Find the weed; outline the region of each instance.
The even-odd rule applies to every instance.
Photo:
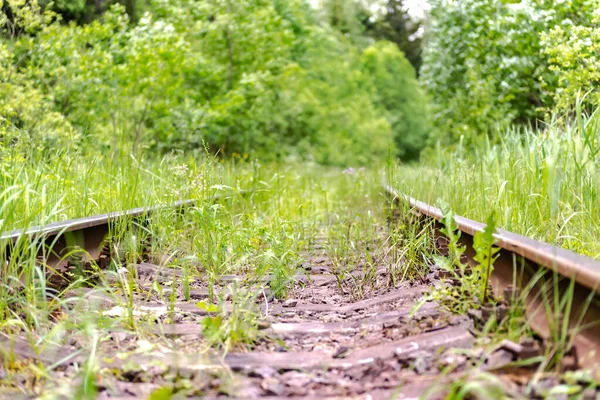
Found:
[[[258,328],[259,322],[259,313],[255,311],[256,295],[246,290],[241,289],[236,285],[230,285],[228,291],[231,297],[231,303],[224,302],[225,296],[221,294],[219,304],[213,304],[205,302],[198,302],[197,305],[208,313],[213,315],[204,318],[202,322],[204,336],[210,346],[222,349],[225,354],[232,350],[240,347],[244,348],[252,346],[261,336],[260,332]],[[230,309],[226,306],[230,304]]]
[[[483,231],[474,234],[474,245],[476,266],[471,267],[464,258],[466,249],[465,245],[460,244],[461,233],[456,223],[454,213],[442,202],[443,217],[442,221],[443,227],[439,230],[447,237],[447,256],[433,255],[434,260],[439,267],[454,279],[455,285],[438,288],[438,296],[442,297],[453,312],[463,313],[473,308],[478,308],[489,301],[489,277],[493,268],[493,264],[497,256],[498,248],[494,248],[495,216],[491,214]]]
[[[481,288],[481,304],[486,304],[488,299],[489,279],[493,269],[493,264],[498,256],[499,248],[493,246],[495,242],[494,234],[496,229],[496,222],[495,213],[492,211],[486,222],[486,226],[482,232],[478,232],[474,235],[473,246],[475,253],[474,259],[478,264],[476,268],[483,277]]]

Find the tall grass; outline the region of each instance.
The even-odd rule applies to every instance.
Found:
[[[207,344],[228,350],[239,345],[251,345],[257,334],[258,311],[253,308],[256,299],[269,303],[273,297],[285,298],[300,281],[313,244],[325,239],[330,247],[335,249],[340,266],[352,270],[363,259],[381,257],[385,238],[380,237],[388,210],[379,195],[381,178],[380,170],[343,171],[308,164],[262,165],[256,162],[222,163],[207,159],[197,161],[181,156],[149,161],[90,158],[83,155],[70,155],[65,161],[40,159],[2,166],[3,191],[0,212],[3,229],[22,228],[64,219],[140,206],[155,206],[183,199],[196,199],[195,204],[182,210],[159,208],[142,226],[126,221],[112,226],[109,234],[112,260],[105,269],[93,264],[67,277],[71,280],[56,287],[46,281],[48,266],[37,256],[41,241],[22,240],[14,246],[5,240],[0,246],[0,261],[4,261],[0,276],[0,336],[27,338],[36,351],[78,338],[85,361],[85,383],[96,371],[99,345],[108,335],[106,327],[131,330],[141,338],[149,336],[136,305],[138,300],[160,297],[167,310],[165,322],[175,321],[175,302],[192,301],[190,281],[197,280],[208,286],[210,307],[221,307],[229,290],[220,278],[227,274],[239,274],[244,280],[227,301],[240,310],[227,320],[215,319],[206,329]],[[155,281],[150,289],[135,282],[136,264],[143,259],[174,269],[170,284]],[[115,298],[117,315],[104,315],[89,294],[89,290]],[[32,366],[34,375],[52,375],[52,368]],[[86,285],[88,295],[65,295]],[[88,393],[94,389],[91,382],[80,389]],[[12,374],[20,365],[4,366]],[[370,282],[354,282],[366,287]],[[352,234],[344,240],[349,228]]]
[[[216,180],[221,181],[228,172],[226,168],[216,168],[210,158],[197,160],[179,155],[167,156],[161,159],[137,159],[132,156],[119,159],[101,156],[88,156],[77,153],[57,153],[50,156],[42,157],[32,155],[27,157],[18,154],[0,161],[0,231],[4,231],[52,222],[131,208],[163,204],[185,199],[196,199],[207,194],[203,188],[213,175],[220,175]]]
[[[403,192],[428,203],[435,203],[440,199],[448,203],[456,213],[477,220],[484,221],[492,211],[496,211],[499,227],[557,245],[596,258],[600,257],[600,196],[600,161],[598,135],[600,128],[600,119],[597,113],[587,116],[578,109],[578,118],[569,124],[556,120],[543,132],[535,132],[529,129],[513,129],[499,134],[497,143],[484,138],[475,148],[466,149],[460,144],[452,150],[435,148],[428,160],[417,166],[400,166],[395,172],[395,186]]]

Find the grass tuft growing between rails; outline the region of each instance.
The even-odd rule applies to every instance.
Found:
[[[437,204],[439,198],[450,206],[455,213],[480,221],[485,221],[492,210],[496,212],[498,227],[559,246],[595,258],[600,257],[600,208],[598,204],[600,197],[600,144],[597,133],[600,129],[600,115],[596,112],[590,118],[579,112],[579,119],[571,124],[550,124],[542,134],[527,129],[502,132],[496,144],[484,139],[480,143],[468,149],[460,145],[451,150],[438,148],[421,165],[397,167],[392,174],[392,183],[399,191],[430,204]]]
[[[249,350],[259,343],[275,340],[263,332],[262,321],[276,302],[293,295],[294,289],[306,284],[306,268],[310,263],[312,249],[321,249],[331,260],[339,291],[353,299],[368,297],[377,290],[389,288],[425,275],[424,256],[419,249],[426,245],[425,240],[414,242],[423,232],[400,225],[389,230],[387,221],[391,211],[381,193],[382,170],[338,170],[303,164],[284,167],[254,163],[232,165],[210,162],[194,164],[177,160],[167,160],[160,163],[132,164],[141,171],[137,177],[137,196],[132,192],[112,200],[104,199],[101,183],[86,192],[95,212],[106,211],[116,204],[119,209],[142,205],[158,205],[185,198],[199,199],[194,205],[183,209],[163,209],[154,213],[146,223],[127,221],[112,226],[107,251],[111,261],[102,267],[93,261],[74,269],[52,271],[37,255],[41,242],[25,243],[0,256],[9,261],[0,278],[0,331],[3,348],[5,378],[0,379],[0,387],[10,387],[26,378],[28,383],[17,390],[37,394],[49,389],[65,393],[74,387],[77,393],[91,397],[102,383],[100,376],[114,370],[125,371],[132,366],[118,364],[121,358],[186,350],[190,345],[172,340],[163,330],[176,323],[194,324],[202,333],[201,340],[195,342],[192,348],[221,357],[229,352]],[[45,219],[20,217],[12,220],[13,226],[22,227],[84,214],[71,196],[58,196],[58,187],[50,191],[60,204],[52,207],[64,213],[46,213]],[[44,186],[34,182],[30,203],[45,210]],[[126,189],[132,182],[107,180],[110,169],[96,172],[106,186],[113,184]],[[75,360],[76,371],[65,371],[61,360]],[[51,364],[19,361],[39,357],[55,360]],[[75,248],[69,257],[81,260],[85,255]],[[13,209],[24,217],[23,209],[14,199]],[[381,281],[382,264],[389,271],[387,280]],[[63,172],[74,179],[76,169]],[[415,242],[414,247],[407,249],[403,244]],[[190,312],[180,312],[184,305]]]

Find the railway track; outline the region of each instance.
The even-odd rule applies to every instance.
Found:
[[[497,387],[512,398],[544,398],[560,378],[539,373],[551,345],[554,320],[545,311],[542,294],[552,277],[562,291],[574,278],[574,302],[570,310],[560,309],[557,317],[566,333],[564,355],[553,364],[556,371],[596,368],[599,336],[594,324],[579,333],[578,328],[599,320],[595,291],[600,273],[600,264],[579,255],[500,230],[495,234],[502,253],[495,265],[492,284],[498,300],[492,308],[488,306],[457,316],[432,294],[433,288],[461,286],[432,263],[421,279],[393,281],[390,265],[396,261],[391,246],[374,258],[364,255],[341,273],[331,251],[332,242],[318,236],[305,251],[296,274],[285,281],[289,289],[286,299],[277,299],[275,291],[281,276],[221,275],[210,286],[202,269],[191,276],[170,267],[159,257],[140,258],[138,262],[118,267],[107,291],[84,287],[72,288],[63,295],[84,312],[90,309],[116,321],[96,328],[110,334],[94,350],[98,398],[146,398],[156,393],[202,398],[343,398],[372,399],[443,398],[449,392],[476,381],[483,387]],[[115,224],[134,220],[141,226],[154,210],[140,209],[61,223],[49,227],[5,234],[1,237],[9,244],[38,240],[38,257],[55,271],[73,266],[67,255],[74,245],[86,251],[84,262],[106,266],[110,253],[103,240]],[[5,364],[16,358],[51,365],[53,378],[76,375],[89,361],[89,352],[75,336],[68,345],[32,343],[31,338],[4,334],[2,356]],[[524,318],[534,331],[534,336],[512,340],[491,340],[485,329],[492,316],[502,321],[510,310],[521,307],[525,310]],[[391,201],[408,205],[414,216],[411,223],[431,226],[442,218],[440,210],[385,188]],[[245,345],[215,351],[206,340],[224,329],[229,320],[228,332],[246,337]],[[470,249],[473,235],[484,227],[481,223],[457,217],[462,242]],[[580,383],[580,398],[597,398],[593,380]],[[398,222],[393,220],[379,230],[379,238],[385,247],[389,231]],[[432,230],[439,251],[443,253],[445,244],[438,231]],[[191,203],[178,203],[172,207],[182,209]],[[52,253],[44,243],[55,245]],[[464,253],[472,261],[473,251]]]

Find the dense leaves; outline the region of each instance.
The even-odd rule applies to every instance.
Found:
[[[548,32],[542,34],[542,43],[545,55],[549,56],[550,69],[557,73],[556,89],[553,94],[557,109],[561,111],[571,111],[577,99],[589,93],[587,104],[598,106],[600,98],[600,94],[597,89],[600,78],[600,2],[594,0],[584,2],[580,6],[580,18],[566,20],[561,24],[556,25]]]
[[[583,81],[594,78],[593,67],[586,67],[595,62],[593,46],[585,44],[594,41],[590,31],[573,29],[574,24],[590,25],[594,9],[598,8],[598,0],[568,0],[559,2],[546,0],[523,0],[519,2],[495,0],[468,0],[457,2],[446,0],[432,0],[430,25],[427,34],[427,43],[423,57],[422,78],[433,100],[439,137],[457,140],[461,137],[471,138],[515,123],[536,125],[550,111],[554,111],[554,103],[573,106],[574,94],[586,86]],[[570,76],[568,70],[579,70]]]
[[[364,68],[372,78],[375,102],[387,111],[387,118],[391,125],[397,147],[402,159],[413,159],[418,157],[420,151],[424,146],[430,129],[428,117],[428,104],[425,100],[425,96],[414,78],[414,70],[408,61],[393,43],[387,42],[379,42],[364,51],[362,57]]]
[[[67,23],[48,8],[38,7],[36,1],[7,0],[14,17],[5,26],[0,58],[4,98],[0,98],[0,114],[17,139],[3,140],[4,146],[25,141],[42,151],[65,147],[109,154],[181,150],[203,152],[205,148],[225,156],[273,158],[296,156],[328,164],[365,164],[392,154],[413,158],[418,155],[427,133],[425,107],[414,108],[426,102],[416,82],[414,70],[393,44],[377,44],[366,49],[340,31],[321,21],[313,8],[303,0],[222,0],[206,1],[184,0],[154,0],[145,3],[151,9],[132,24],[125,6],[113,5],[100,18],[84,24]],[[62,15],[68,14],[65,3],[56,2]],[[79,3],[68,3],[75,13]],[[81,2],[81,13],[90,4]],[[16,98],[8,98],[8,93],[17,93]]]

